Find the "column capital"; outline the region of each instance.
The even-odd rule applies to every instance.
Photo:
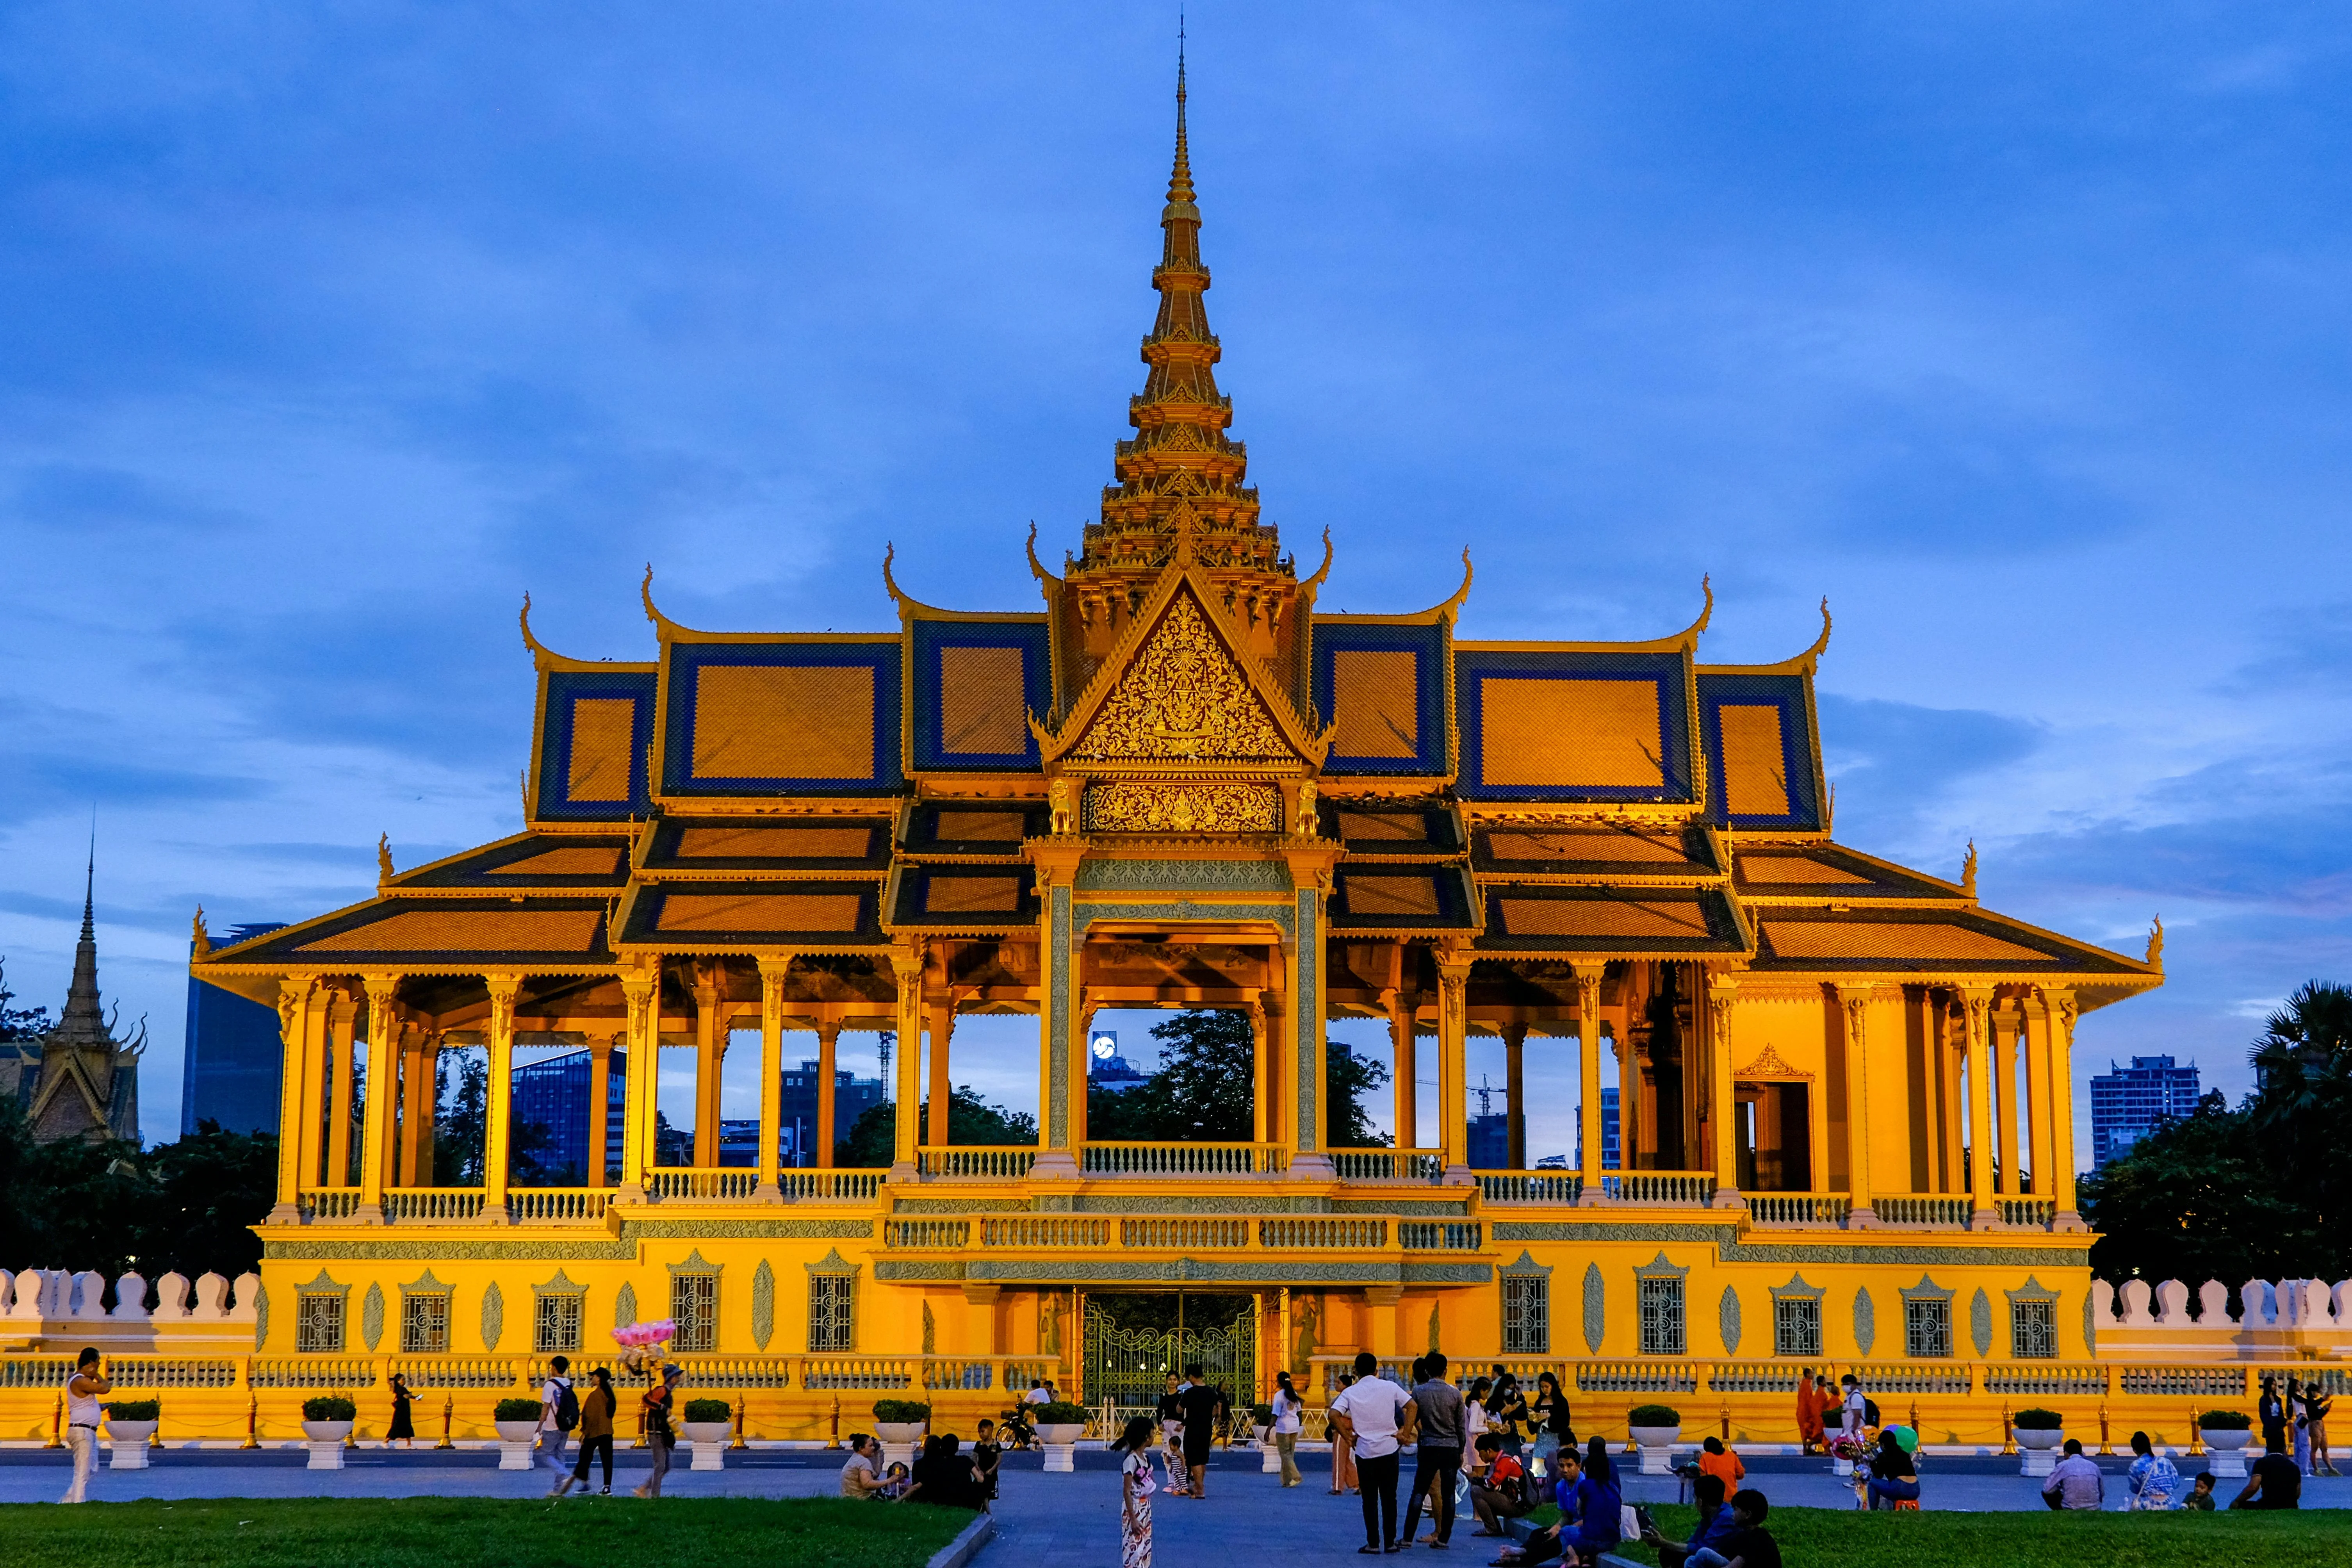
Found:
[[[763,982],[771,980],[781,982],[789,972],[797,955],[790,952],[761,953],[756,958],[758,972]]]

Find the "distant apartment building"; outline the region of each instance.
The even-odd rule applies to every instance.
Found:
[[[201,1121],[211,1121],[228,1132],[274,1134],[278,1131],[283,1050],[280,1018],[275,1008],[253,1001],[192,975],[188,983],[179,1134],[195,1133]],[[226,946],[282,928],[284,922],[264,922],[235,926],[215,945]]]
[[[2185,1118],[2193,1112],[2200,1094],[2200,1073],[2194,1062],[2180,1068],[2170,1056],[2135,1057],[2127,1068],[2117,1068],[2111,1059],[2109,1073],[2090,1078],[2093,1165],[2095,1170],[2125,1153],[2165,1118]]]
[[[606,1106],[605,1171],[602,1180],[589,1173],[591,1055],[585,1048],[524,1063],[513,1069],[511,1095],[511,1123],[516,1130],[515,1159],[534,1168],[538,1180],[551,1185],[595,1184],[618,1178],[625,1143],[627,1068],[626,1052],[615,1050],[609,1058]],[[535,1127],[543,1130],[530,1135],[527,1148],[520,1130]]]
[[[816,1144],[818,1068],[815,1060],[804,1060],[780,1075],[779,1162],[783,1168],[812,1167],[818,1163]],[[886,1100],[882,1079],[858,1079],[845,1069],[837,1069],[835,1086],[835,1140],[845,1141],[863,1113]],[[723,1119],[719,1125],[719,1159],[720,1165],[750,1167],[758,1165],[759,1119]]]

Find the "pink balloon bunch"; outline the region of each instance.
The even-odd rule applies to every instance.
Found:
[[[635,1323],[612,1331],[612,1337],[616,1343],[628,1349],[638,1349],[665,1343],[674,1337],[676,1331],[675,1320],[662,1320],[654,1321]]]

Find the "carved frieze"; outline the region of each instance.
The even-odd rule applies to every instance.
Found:
[[[1088,785],[1084,799],[1084,826],[1087,831],[1154,833],[1226,832],[1273,832],[1281,828],[1282,797],[1275,785],[1257,784],[1184,784],[1113,781],[1096,781]]]

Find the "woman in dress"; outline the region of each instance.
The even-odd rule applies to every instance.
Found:
[[[2315,1473],[2336,1476],[2341,1473],[2333,1466],[2325,1421],[2332,1405],[2332,1397],[2325,1396],[2316,1382],[2306,1384],[2305,1391],[2305,1409]]]
[[[1153,1419],[1139,1415],[1130,1418],[1112,1449],[1121,1453],[1121,1568],[1151,1568],[1153,1544],[1151,1495],[1157,1489],[1149,1455],[1154,1434]]]
[[[1334,1425],[1329,1429],[1332,1460],[1332,1483],[1329,1495],[1358,1492],[1360,1484],[1350,1439]],[[1338,1375],[1336,1392],[1343,1391],[1355,1381],[1351,1373],[1342,1373]]]
[[[1536,1426],[1533,1464],[1527,1466],[1527,1494],[1531,1501],[1539,1501],[1557,1469],[1559,1453],[1564,1448],[1573,1451],[1577,1445],[1569,1403],[1554,1373],[1546,1370],[1537,1378],[1537,1394],[1530,1412]]]
[[[404,1442],[413,1449],[415,1436],[412,1415],[414,1396],[402,1373],[395,1373],[391,1376],[389,1387],[394,1407],[393,1418],[384,1440],[387,1448],[394,1442]]]

